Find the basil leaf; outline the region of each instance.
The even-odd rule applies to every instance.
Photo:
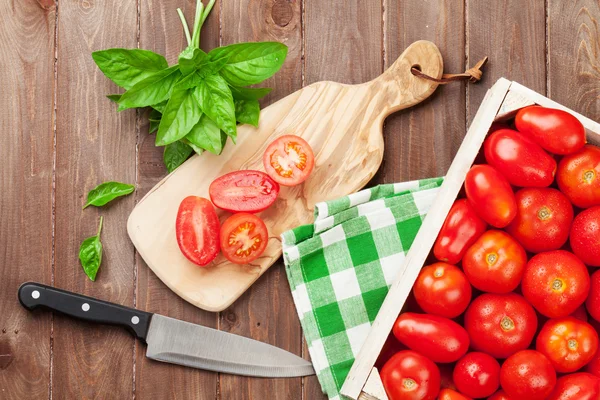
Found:
[[[152,109],[149,116],[149,131],[148,133],[150,134],[157,131],[162,117],[162,113],[155,109]]]
[[[199,122],[195,125],[185,138],[188,141],[194,146],[204,149],[214,154],[219,155],[222,151],[228,136],[222,131],[219,128],[207,115],[203,115]]]
[[[204,113],[222,130],[235,141],[237,134],[237,130],[235,116],[235,108],[231,92],[225,80],[220,75],[210,75],[203,80],[200,86],[197,87],[194,94]]]
[[[159,103],[155,104],[151,106],[150,107],[155,110],[161,113],[161,114],[164,113],[165,108],[167,104],[168,100],[166,100]]]
[[[135,186],[133,185],[118,182],[111,181],[105,182],[92,189],[88,194],[86,203],[83,208],[84,209],[91,205],[99,207],[104,205],[116,198],[130,194],[135,190]]]
[[[246,88],[242,87],[230,86],[230,89],[234,98],[240,100],[257,100],[262,98],[271,92],[272,88]]]
[[[199,69],[202,65],[206,64],[209,60],[208,56],[205,52],[198,48],[189,46],[179,55],[179,62],[180,70],[184,76],[185,76]]]
[[[165,147],[163,155],[163,160],[166,167],[169,173],[173,172],[173,171],[189,158],[193,151],[191,147],[184,143],[180,141],[175,142],[170,144]]]
[[[193,126],[197,124],[202,115],[202,111],[195,99],[192,89],[174,90],[162,116],[157,134],[156,141],[156,146],[163,146],[174,142],[184,137],[191,130]]]
[[[241,123],[245,124],[249,124],[257,127],[258,125],[260,110],[260,106],[257,100],[234,100],[235,106],[236,120]]]
[[[106,96],[108,99],[116,103],[118,103],[122,95],[123,94],[111,94]]]
[[[203,153],[205,150],[197,146],[190,142],[185,138],[180,140],[183,143],[191,147],[195,153],[199,155]]]
[[[208,62],[202,65],[196,70],[183,77],[180,81],[177,82],[176,89],[187,89],[194,88],[200,86],[202,82],[207,76],[216,74],[223,66],[226,61],[226,57],[218,60]]]
[[[270,77],[280,69],[284,62],[287,55],[287,46],[277,42],[258,42],[256,43],[240,43],[214,49],[208,55],[212,57],[217,58],[228,56],[227,64],[220,70],[220,74],[233,86],[245,86],[259,83]]]
[[[97,273],[102,261],[102,253],[103,247],[100,238],[101,231],[102,229],[103,217],[100,217],[99,227],[96,236],[89,237],[82,242],[79,252],[79,259],[86,275],[88,276],[90,280],[95,281]]]
[[[168,68],[167,61],[163,56],[147,50],[137,49],[130,49],[114,48],[105,50],[93,52],[92,57],[99,68],[108,78],[118,85],[126,89],[130,89],[138,82],[152,75],[157,72]]]
[[[168,99],[175,84],[181,77],[178,64],[174,66],[158,72],[138,82],[130,89],[124,93],[119,101],[119,111],[130,108],[152,106],[163,101]]]

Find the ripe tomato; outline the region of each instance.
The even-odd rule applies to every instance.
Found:
[[[484,294],[473,300],[465,314],[464,325],[471,339],[472,348],[490,355],[496,358],[506,358],[518,351],[528,348],[532,341],[537,329],[537,316],[533,308],[522,296],[514,293],[506,294]]]
[[[583,211],[574,219],[571,229],[570,242],[572,250],[579,259],[589,266],[600,267],[600,206],[596,206]]]
[[[600,205],[600,148],[592,145],[586,145],[584,148],[573,154],[564,157],[559,163],[557,175],[557,182],[560,189],[570,200],[576,207],[585,208]]]
[[[498,391],[490,397],[489,396],[488,400],[513,400],[502,390],[500,390]]]
[[[232,212],[243,212],[256,213],[264,210],[274,203],[277,198],[280,189],[279,184],[266,174],[259,171],[243,170],[229,173],[216,179],[210,184],[209,191],[210,197],[214,205],[221,209]]]
[[[549,320],[544,326],[537,337],[536,344],[536,349],[545,355],[550,361],[557,372],[562,373],[567,373],[574,372],[581,368],[592,360],[598,349],[598,334],[590,324],[569,316],[562,318]]]
[[[450,319],[434,315],[411,313],[403,313],[398,318],[393,327],[393,334],[399,341],[411,349],[418,352],[433,361],[441,363],[447,363],[456,361],[466,353],[469,347],[469,337],[466,330],[458,324]]]
[[[285,135],[278,138],[268,146],[263,156],[263,163],[266,171],[275,181],[284,186],[295,186],[305,181],[313,170],[314,164],[314,155],[311,147],[305,140],[298,136],[292,135]]]
[[[204,198],[193,196],[188,196],[180,204],[177,215],[176,222],[176,234],[177,242],[181,251],[186,258],[197,265],[204,266],[208,264],[215,259],[220,250],[219,238],[218,234],[220,225],[218,217],[211,202]]]
[[[487,225],[477,214],[467,199],[460,199],[455,201],[447,216],[434,245],[433,253],[438,260],[454,264],[458,263],[462,258],[468,247],[470,246],[485,232]]]
[[[574,312],[587,298],[590,288],[590,278],[585,265],[572,253],[562,250],[557,250],[538,254],[531,258],[526,267],[521,284],[523,295],[540,313],[550,318],[564,317]]]
[[[554,389],[547,400],[598,400],[600,397],[600,378],[588,373],[582,372],[563,376],[558,379]]]
[[[573,153],[585,145],[585,130],[582,124],[577,118],[566,111],[538,106],[531,106],[522,109],[516,114],[515,122],[516,128],[521,132],[530,136],[542,147],[551,153],[563,155]]]
[[[573,220],[573,208],[568,199],[558,190],[550,188],[523,188],[515,194],[518,206],[517,216],[507,228],[508,232],[523,245],[526,250],[535,253],[552,250],[556,250],[562,247],[568,239],[570,227]]]
[[[556,373],[548,359],[541,353],[534,350],[524,350],[516,353],[509,357],[503,364],[501,368],[500,379],[501,385],[504,391],[512,398],[516,399],[539,400],[544,400],[552,391],[556,383]]]
[[[600,378],[600,351],[598,351],[594,356],[591,361],[587,364],[583,370],[595,376]]]
[[[496,359],[487,354],[479,352],[471,352],[462,357],[456,364],[453,375],[453,379],[459,391],[468,396],[475,398],[480,398],[489,396],[498,390],[500,383],[500,365]]]
[[[406,346],[402,345],[394,336],[393,334],[389,334],[376,361],[375,366],[380,370],[390,358],[400,351],[407,350]]]
[[[230,261],[237,264],[247,264],[257,259],[264,251],[268,243],[268,233],[267,228],[262,220],[255,215],[247,213],[238,213],[231,216],[223,223],[220,234],[222,251],[224,256]]]
[[[507,293],[516,289],[520,282],[527,262],[527,256],[524,249],[518,242],[505,232],[497,230],[489,230],[482,235],[467,251],[463,259],[462,266],[469,282],[476,288],[484,292],[497,293]]]
[[[407,350],[398,353],[387,362],[382,369],[380,374],[383,385],[390,400],[435,400],[437,395],[440,390],[440,374],[438,368],[432,361],[416,352]]]
[[[517,206],[514,194],[508,181],[495,169],[488,165],[474,165],[467,174],[464,185],[468,201],[482,219],[491,225],[497,228],[502,228],[507,226],[513,219],[517,212]]]
[[[413,293],[418,304],[424,312],[449,318],[454,318],[463,313],[466,309],[470,302],[472,290],[470,285],[464,273],[457,267],[448,263],[438,262],[423,268],[420,273],[413,287]]]
[[[438,396],[438,400],[472,400],[471,398],[467,397],[462,394],[455,391],[451,389],[446,389],[441,390]]]
[[[600,269],[591,275],[590,280],[590,290],[585,304],[588,312],[592,318],[599,322],[600,322]]]
[[[485,157],[488,163],[499,171],[512,185],[524,187],[546,187],[553,183],[557,167],[556,161],[529,137],[511,129],[502,129],[494,132],[487,138],[484,144]]]

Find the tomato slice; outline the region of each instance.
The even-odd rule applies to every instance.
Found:
[[[188,196],[181,203],[177,214],[176,225],[176,236],[179,247],[184,256],[192,262],[201,266],[205,266],[215,259],[220,250],[219,236],[218,235],[220,223],[214,208],[211,202],[205,198],[194,196]]]
[[[268,146],[263,156],[263,163],[266,171],[275,181],[284,186],[295,186],[305,181],[313,170],[314,164],[314,156],[311,146],[303,139],[294,135],[286,135],[278,138]]]
[[[243,170],[229,173],[218,178],[212,182],[209,188],[210,197],[214,205],[224,210],[232,212],[243,212],[256,213],[264,210],[274,203],[277,198],[280,188],[278,183],[273,180],[270,176],[263,172],[250,170]]]
[[[245,264],[253,261],[259,257],[264,251],[268,242],[268,232],[265,224],[260,218],[252,214],[246,213],[237,213],[228,218],[222,225],[220,235],[221,246],[224,256],[230,261],[237,264]]]

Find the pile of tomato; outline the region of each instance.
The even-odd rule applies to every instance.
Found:
[[[196,196],[188,196],[180,203],[176,221],[176,236],[179,247],[185,257],[199,266],[205,266],[212,262],[222,250],[226,259],[237,264],[247,264],[257,259],[266,249],[268,241],[268,230],[263,220],[255,214],[264,211],[275,202],[280,191],[280,185],[294,186],[306,181],[314,166],[314,156],[310,145],[300,137],[292,135],[286,135],[278,138],[268,146],[263,155],[263,164],[267,173],[253,170],[242,170],[229,173],[214,180],[209,187],[210,200]],[[221,225],[214,206],[233,214]]]
[[[390,400],[451,400],[485,398],[492,400],[575,400],[600,399],[600,358],[598,330],[600,326],[600,164],[600,148],[586,143],[584,126],[573,115],[560,110],[532,106],[519,110],[512,124],[494,124],[475,163],[466,175],[464,190],[452,206],[435,243],[429,265],[421,270],[408,301],[396,322],[378,361],[382,381]]]

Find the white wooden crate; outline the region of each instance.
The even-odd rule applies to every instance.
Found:
[[[558,108],[569,112],[578,118],[586,129],[588,143],[600,145],[600,124],[593,121],[517,83],[501,78],[488,91],[449,169],[436,201],[427,215],[375,320],[366,341],[358,355],[341,390],[342,394],[353,400],[388,400],[377,370],[374,365],[386,339],[410,292],[419,272],[432,250],[435,241],[446,217],[462,186],[467,173],[481,149],[482,145],[493,122],[510,119],[520,108],[534,104],[552,108]]]

